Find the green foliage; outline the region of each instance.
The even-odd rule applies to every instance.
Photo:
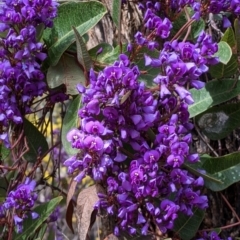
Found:
[[[215,65],[210,67],[210,73],[213,78],[219,78],[217,79],[230,77],[232,76],[236,73],[238,68],[237,55],[232,55],[230,59],[226,65],[222,63],[221,62]]]
[[[64,84],[66,88],[66,93],[69,94],[74,95],[78,94],[76,87],[77,84],[80,83],[84,84],[85,82],[85,77],[83,71],[79,66],[75,57],[71,55],[64,53],[60,59],[56,66],[52,66],[48,68],[47,75],[47,80],[48,86],[52,89],[54,89]]]
[[[183,240],[188,240],[192,239],[195,235],[204,217],[204,211],[199,209],[195,208],[192,216],[187,216],[183,214],[182,213],[178,215],[178,217],[174,222],[174,228],[175,234],[179,234],[180,238]]]
[[[121,6],[122,0],[111,0],[113,1],[112,10],[112,17],[113,21],[117,27],[118,27],[120,23],[119,19],[120,21],[121,13]]]
[[[101,44],[96,47],[90,50],[90,55],[92,55],[94,59],[95,57],[96,59],[96,50],[97,50],[101,47],[103,47],[103,51],[97,58],[98,62],[103,65],[111,64],[119,58],[119,54],[121,53],[121,49],[119,45],[117,46],[113,49],[114,48],[109,46],[111,45],[107,44]],[[122,47],[122,53],[126,53],[127,44],[123,44]],[[110,51],[111,48],[113,50],[111,51]],[[109,49],[109,50],[108,52],[107,49]]]
[[[237,82],[233,79],[224,79],[220,81],[218,80],[214,80],[207,83],[206,83],[205,87],[199,90],[193,89],[190,90],[191,93],[194,100],[194,104],[190,105],[189,108],[190,117],[194,117],[211,107],[229,100],[233,98],[239,94],[240,92],[240,85],[238,80]]]
[[[1,158],[3,161],[7,159],[5,158],[8,158],[10,154],[10,152],[11,152],[9,148],[5,147],[4,145],[0,145],[0,148]]]
[[[31,122],[26,119],[24,119],[24,133],[26,137],[27,142],[29,149],[24,155],[24,158],[29,162],[34,162],[38,160],[36,159],[40,156],[44,155],[48,150],[48,144],[45,137],[44,136]]]
[[[72,27],[73,25],[81,35],[85,34],[86,32],[97,24],[107,12],[103,4],[96,1],[90,1],[88,2],[70,2],[61,4],[58,9],[58,17],[54,20],[54,24],[52,29],[45,29],[43,37],[45,42],[48,48],[48,57],[47,61],[50,66],[55,66],[58,62],[61,56],[75,40],[75,36]],[[85,14],[78,14],[83,13]]]
[[[200,176],[204,178],[204,180],[208,180],[208,181],[217,183],[218,184],[222,184],[223,182],[217,178],[215,177],[211,174],[205,171],[201,171],[202,167],[202,163],[201,161],[193,164],[188,164],[184,163],[183,166],[190,172],[194,175],[196,176]]]
[[[226,65],[228,63],[232,56],[232,50],[228,43],[224,41],[220,41],[218,44],[218,51],[216,55],[217,56],[219,57],[219,61],[224,64]]]
[[[236,153],[229,154],[219,157],[211,157],[207,155],[203,155],[200,159],[200,162],[193,164],[187,164],[186,168],[196,175],[198,175],[196,172],[198,172],[199,176],[203,177],[205,181],[204,182],[205,186],[213,191],[221,191],[227,188],[234,183],[238,182],[240,179],[240,153],[238,152],[234,152]],[[190,170],[192,169],[193,171]]]
[[[231,48],[235,47],[236,43],[235,35],[233,30],[232,27],[229,27],[225,32],[222,38],[221,37],[221,42],[223,41],[227,43],[228,43],[228,44]]]
[[[240,155],[239,151],[234,153],[229,154],[219,157],[213,157],[205,156],[201,157],[201,161],[202,165],[201,168],[222,182],[221,184],[218,183],[213,181],[205,180],[205,186],[210,189],[214,191],[221,191],[225,189],[234,183],[238,182],[240,179]]]
[[[108,57],[106,56],[111,56],[111,54],[114,50],[113,46],[107,43],[100,43],[100,44],[89,50],[89,53],[91,57],[94,62],[100,62],[104,63],[104,60]],[[98,54],[97,55],[97,51],[101,48],[102,48],[102,52]]]
[[[77,58],[79,65],[80,63],[84,70],[84,71],[88,71],[90,70],[92,66],[92,62],[83,39],[75,27],[73,27],[74,32],[76,40],[77,52]]]
[[[59,203],[60,203],[63,198],[61,196],[53,199],[48,202],[42,204],[36,207],[33,211],[39,214],[39,216],[37,219],[33,220],[32,220],[30,215],[28,219],[27,218],[24,222],[23,229],[25,230],[20,234],[16,234],[14,237],[15,240],[25,240],[30,239],[38,232],[39,228],[43,226],[44,223],[54,210]]]
[[[44,236],[47,229],[48,225],[47,223],[43,223],[39,231],[38,235],[37,235],[39,240],[45,239],[44,238]]]
[[[157,41],[160,47],[151,51],[145,46],[136,46],[131,53],[127,52],[127,44],[121,44],[115,47],[107,43],[102,43],[89,50],[85,44],[89,40],[88,31],[102,19],[107,12],[106,6],[99,1],[61,0],[58,9],[58,15],[54,21],[52,29],[44,29],[43,23],[38,25],[36,31],[36,36],[39,41],[44,41],[48,57],[44,63],[46,74],[46,79],[50,92],[66,87],[66,94],[71,95],[61,127],[61,141],[67,154],[71,156],[79,153],[80,149],[73,149],[71,145],[66,138],[68,132],[75,128],[79,128],[81,124],[78,113],[82,101],[76,88],[78,82],[88,88],[89,77],[88,73],[91,68],[97,71],[115,62],[121,53],[128,55],[131,63],[137,65],[140,71],[139,81],[143,81],[153,94],[154,102],[150,96],[146,101],[156,103],[159,92],[155,94],[156,85],[153,84],[153,79],[159,74],[168,75],[169,71],[164,62],[160,67],[145,66],[145,55],[154,58],[159,58],[159,54],[168,40],[174,44],[173,40],[182,41],[188,41],[194,45],[200,33],[205,30],[205,22],[207,22],[207,10],[198,21],[191,18],[194,13],[193,9],[186,7],[176,13],[167,6],[161,6],[164,10],[163,15],[158,15],[162,18],[165,15],[174,20],[169,39],[162,39],[156,34],[156,30],[142,32],[147,41]],[[240,94],[240,80],[236,73],[239,69],[238,56],[240,49],[240,27],[239,20],[235,19],[233,28],[227,28],[218,44],[218,52],[214,55],[219,57],[219,63],[211,67],[206,75],[209,80],[201,90],[191,89],[190,91],[195,103],[189,106],[190,117],[197,121],[193,121],[210,140],[220,140],[226,137],[235,129],[240,127],[240,103],[225,103]],[[131,166],[132,156],[139,157],[134,144],[140,144],[143,138],[151,148],[158,148],[155,134],[159,129],[153,123],[147,131],[143,130],[139,131],[140,137],[128,137],[132,145],[124,139],[123,144],[117,145],[118,136],[123,135],[129,130],[131,136],[130,118],[143,118],[146,123],[148,119],[148,112],[152,111],[150,106],[145,107],[141,100],[142,108],[129,102],[130,96],[135,91],[132,85],[130,89],[124,92],[119,99],[119,104],[116,109],[121,111],[120,120],[112,131],[107,124],[112,135],[103,134],[104,148],[101,153],[84,143],[86,152],[91,155],[92,159],[88,167],[84,166],[83,173],[89,175],[99,162],[96,161],[106,161],[100,154],[107,154],[111,157],[117,153],[126,153],[127,161],[114,166],[129,174],[129,180],[133,181]],[[193,164],[183,163],[182,167],[195,176],[202,176],[205,181],[205,187],[213,191],[221,191],[233,184],[240,181],[240,153],[235,152],[221,157],[202,156],[199,162]],[[106,190],[99,184],[101,191],[97,188],[97,184],[80,191],[76,203],[73,197],[77,190],[78,182],[73,181],[68,189],[67,200],[67,223],[73,231],[72,220],[73,211],[78,221],[78,234],[80,239],[86,239],[96,218],[97,210],[93,207],[99,200],[99,193],[106,195]],[[41,169],[41,178],[37,183],[38,188],[46,179],[45,175],[56,162],[48,163],[45,169],[44,161],[35,161],[50,151],[45,136],[28,120],[24,119],[24,135],[29,149],[19,161],[26,162],[33,169]],[[30,217],[24,220],[23,233],[13,235],[13,240],[40,240],[46,238],[45,234],[48,226],[47,220],[63,197],[58,197],[36,207],[33,211],[39,213],[39,218],[34,220]],[[173,231],[174,237],[184,240],[189,240],[194,238],[204,217],[204,211],[194,207],[192,216],[187,216],[181,213],[175,221]],[[182,114],[178,109],[185,100],[177,90],[177,84],[182,86],[178,79],[168,85],[173,98],[178,95],[174,109],[169,106],[165,109],[160,101],[158,107],[161,123],[167,124],[173,113]],[[4,201],[9,190],[13,190],[21,180],[28,176],[26,171],[24,177],[14,169],[10,174],[0,178],[0,204]],[[119,34],[121,28],[122,0],[112,0],[110,12],[113,22],[116,26]],[[143,208],[148,200],[156,206],[163,198],[153,200],[154,196],[149,196],[137,206],[136,211],[140,211],[149,221],[150,211]],[[140,228],[141,222],[136,228],[137,235],[133,237],[121,230],[123,239],[150,239],[152,235],[143,236]],[[139,115],[124,118],[122,106],[131,104],[132,111],[139,108]],[[0,151],[2,160],[7,159],[9,155],[19,151],[17,144],[11,151],[1,145]],[[106,84],[107,91],[117,95],[124,84],[118,83],[119,89],[112,91],[108,84],[115,84],[114,71],[110,80]],[[43,117],[48,116],[48,108],[54,111],[54,105],[50,103],[48,95],[39,100],[45,103],[46,113]],[[106,146],[111,138],[115,138],[110,148],[116,145],[115,153],[110,154]],[[163,156],[170,154],[173,147],[171,136],[165,142],[170,141]],[[171,172],[170,167],[165,167],[164,163],[157,162],[160,171],[169,172],[168,178]],[[180,49],[175,49],[177,54],[172,53],[169,62],[174,63],[179,56]],[[52,169],[53,184],[56,182],[54,173],[61,172],[58,166]],[[121,72],[121,78],[125,81],[131,81],[124,78],[126,73],[123,68]],[[7,212],[13,219],[16,209]],[[150,184],[157,174],[149,174]],[[93,116],[90,121],[96,117],[97,120],[102,119],[104,114],[103,115]],[[53,238],[55,234],[49,230],[48,238]],[[121,125],[121,117],[126,120],[125,127]],[[180,141],[185,141],[183,136],[178,133]],[[176,68],[171,66],[174,71],[181,70],[181,66]],[[100,104],[101,108],[109,105],[105,102]],[[62,183],[69,184],[67,179],[61,179]],[[150,226],[147,234],[152,234],[152,226]],[[23,212],[18,210],[17,214],[22,217]],[[150,166],[147,166],[143,173],[149,171]],[[182,58],[183,62],[191,61],[187,58]],[[211,25],[213,36],[216,29]],[[176,126],[177,131],[181,132],[181,127]],[[101,170],[111,171],[105,166]],[[5,37],[7,32],[2,32],[1,36]],[[96,136],[93,132],[89,131],[86,135],[90,134]],[[107,179],[108,175],[104,175],[103,182]],[[31,171],[30,178],[36,173]],[[160,85],[161,95],[164,89]],[[52,135],[51,142],[56,142]],[[73,180],[78,170],[73,173]],[[117,177],[115,171],[111,176]],[[199,48],[193,53],[197,55]],[[111,232],[110,236],[117,238]],[[140,145],[140,152],[144,145]],[[195,65],[201,68],[200,63]],[[111,196],[114,202],[115,196]],[[218,18],[222,17],[220,12]],[[112,102],[116,101],[114,96]],[[122,189],[125,189],[122,182]],[[141,161],[136,160],[142,165]],[[98,52],[101,47],[102,51]],[[160,31],[168,31],[164,29]]]
[[[240,127],[240,103],[232,103],[234,104],[229,104],[218,106],[211,108],[196,118],[198,124],[201,130],[209,139],[216,140],[222,139],[226,137],[235,129],[239,127]]]
[[[63,122],[61,137],[62,143],[64,148],[67,153],[67,154],[72,155],[76,154],[79,151],[77,150],[72,148],[70,143],[67,141],[66,136],[69,131],[74,128],[78,128],[79,126],[78,110],[79,110],[81,102],[80,96],[79,95],[73,99],[70,103],[67,109],[66,113],[64,117]]]
[[[237,43],[233,29],[230,26],[225,32],[221,40],[218,44],[218,51],[216,55],[217,56],[219,57],[220,62],[216,65],[210,67],[210,74],[211,74],[213,78],[225,78],[233,76],[236,72],[238,68],[237,57],[236,53],[232,52],[232,48],[235,52],[236,45]]]

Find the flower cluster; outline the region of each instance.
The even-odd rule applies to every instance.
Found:
[[[240,15],[240,0],[219,0],[221,1],[216,0],[206,1],[202,2],[198,0],[183,0],[179,1],[175,0],[169,1],[166,5],[166,1],[150,0],[152,1],[146,0],[141,0],[139,4],[139,8],[145,12],[145,16],[144,19],[145,23],[145,27],[148,29],[152,28],[155,25],[156,26],[162,25],[158,23],[160,18],[156,15],[160,12],[160,8],[164,8],[164,12],[167,12],[169,16],[176,14],[180,12],[185,8],[185,11],[189,11],[186,7],[190,7],[193,12],[190,19],[199,20],[201,16],[205,16],[209,13],[216,14],[222,13],[223,28],[231,27],[231,23],[225,15],[225,12],[230,12],[236,15]],[[166,39],[166,34],[169,34],[169,30],[172,24],[167,18],[164,18],[165,26],[162,27],[162,32],[161,37]],[[151,20],[146,20],[146,16],[149,16],[149,14],[153,16]],[[141,36],[141,39],[145,39],[141,33],[136,33]],[[155,45],[156,43],[151,42],[151,46]],[[156,33],[160,32],[156,27]],[[160,34],[156,34],[157,37]]]
[[[158,68],[160,73],[153,79],[154,87],[148,88],[137,79],[141,73],[136,65],[132,64],[126,55],[121,54],[118,61],[104,69],[97,76],[92,69],[89,74],[90,85],[86,88],[79,84],[77,88],[82,97],[82,106],[78,113],[82,123],[80,128],[72,129],[67,135],[67,140],[71,143],[72,147],[80,150],[78,154],[65,161],[69,173],[79,173],[74,179],[80,183],[87,174],[106,189],[106,194],[99,193],[99,201],[95,204],[95,209],[106,209],[107,213],[115,218],[114,234],[119,235],[121,230],[126,231],[130,234],[136,234],[137,229],[141,229],[142,236],[150,233],[150,226],[153,222],[163,233],[173,228],[174,221],[180,212],[191,216],[195,207],[203,209],[207,207],[207,197],[201,194],[200,189],[204,183],[202,177],[195,178],[187,170],[187,165],[198,161],[198,154],[191,154],[190,147],[192,140],[191,131],[193,127],[189,119],[188,105],[192,104],[193,100],[188,89],[189,86],[199,89],[205,85],[199,77],[208,71],[208,65],[217,64],[219,59],[213,55],[218,51],[217,44],[212,42],[211,37],[202,31],[195,44],[189,42],[176,40],[167,41],[172,25],[168,18],[160,18],[156,14],[160,9],[160,5],[151,1],[147,1],[146,5],[141,4],[146,11],[144,15],[145,26],[150,32],[149,38],[138,32],[135,36],[135,46],[147,46],[151,51],[159,45],[153,40],[156,36],[166,40],[158,58],[152,58],[145,54],[145,65]],[[130,52],[136,55],[136,51],[129,46]]]
[[[30,211],[33,207],[37,199],[37,195],[34,191],[36,184],[36,182],[27,178],[24,183],[19,185],[16,189],[11,191],[6,198],[6,199],[0,206],[0,218],[4,216],[6,211],[10,211],[13,216],[14,223],[17,232],[22,232],[23,226],[23,220],[28,217],[28,213],[30,213],[32,218],[32,219],[36,219],[39,215],[35,212]]]
[[[193,207],[207,208],[207,198],[201,195],[197,189],[203,185],[203,178],[194,179],[187,171],[182,169],[183,163],[187,160],[193,162],[198,160],[198,156],[190,153],[189,146],[191,139],[189,132],[192,126],[189,122],[189,114],[187,110],[186,98],[182,97],[181,89],[166,98],[166,95],[162,96],[162,91],[157,90],[153,92],[147,89],[144,84],[138,81],[139,71],[137,67],[131,65],[127,55],[120,55],[119,60],[111,66],[107,67],[96,76],[92,70],[90,74],[90,85],[88,89],[78,84],[78,89],[82,96],[83,106],[78,113],[81,118],[81,128],[71,130],[67,136],[68,141],[72,143],[72,147],[80,150],[79,154],[66,160],[65,164],[68,168],[69,173],[80,172],[74,179],[79,182],[87,175],[91,176],[94,180],[101,183],[107,190],[107,194],[99,194],[100,201],[94,207],[107,209],[108,214],[116,216],[116,226],[114,232],[117,236],[120,229],[125,230],[134,235],[138,227],[142,229],[142,234],[147,235],[152,220],[163,232],[173,227],[173,222],[179,211],[191,215]],[[177,97],[173,95],[180,93]]]
[[[0,93],[0,124],[5,127],[8,127],[9,123],[12,122],[16,124],[22,123],[22,117],[24,113],[30,112],[29,105],[33,97],[40,96],[44,91],[46,87],[44,80],[44,76],[40,69],[40,63],[46,58],[46,54],[43,51],[43,44],[37,41],[37,28],[51,27],[53,18],[56,16],[56,10],[57,4],[55,0],[12,0],[0,0],[0,30],[2,38],[0,38]],[[0,137],[0,139],[4,141],[7,146],[8,144],[8,136],[3,128]]]

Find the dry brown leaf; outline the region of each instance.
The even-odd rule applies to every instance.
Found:
[[[73,177],[72,180],[71,180],[67,196],[67,201],[66,205],[67,203],[66,217],[66,221],[68,226],[74,234],[74,232],[72,224],[72,218],[74,206],[74,201],[72,199],[73,195],[74,195],[77,184],[77,182],[73,180]]]
[[[104,189],[99,185],[94,185],[92,186],[87,188],[81,191],[78,196],[77,203],[76,215],[78,224],[78,234],[79,240],[85,240],[87,236],[88,232],[88,231],[91,226],[95,221],[96,217],[96,211],[94,211],[94,206],[97,202],[99,199],[97,193],[99,192],[104,193]]]

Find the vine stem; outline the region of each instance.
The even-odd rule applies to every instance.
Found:
[[[236,223],[230,224],[222,227],[218,227],[222,230],[227,229],[229,228],[233,228],[232,227],[240,225],[240,222],[238,222]],[[204,232],[209,232],[213,230],[213,228],[209,228],[211,229],[205,229],[198,231],[199,233]]]
[[[239,223],[240,221],[240,219],[238,215],[229,202],[226,198],[221,192],[220,194],[224,201],[230,209],[231,210],[233,214],[236,218],[238,221]]]
[[[48,152],[49,153],[57,146],[62,142],[60,141],[58,142],[50,148],[49,148],[47,152],[45,152],[42,156],[38,158],[38,160],[36,164],[28,175],[30,177],[36,170],[41,163],[44,157],[47,156]]]
[[[191,19],[191,20],[186,23],[186,24],[181,27],[181,28],[175,35],[172,39],[171,42],[172,42],[176,39],[178,39],[185,30],[187,28],[194,22],[195,22],[195,19]]]
[[[194,125],[196,130],[198,134],[202,140],[214,154],[216,157],[219,157],[218,153],[216,152],[206,140],[201,133],[196,123],[195,118],[194,120]]]
[[[187,29],[187,32],[183,40],[184,43],[187,39],[190,33],[192,28],[191,29],[191,24],[190,24]],[[185,5],[184,9],[186,16],[189,22],[191,20],[186,6]]]

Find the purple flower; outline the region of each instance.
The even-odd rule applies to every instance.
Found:
[[[152,151],[148,151],[145,153],[143,158],[146,163],[150,163],[151,164],[156,163],[159,159],[160,155],[158,151],[154,150],[150,150]]]
[[[86,137],[83,141],[83,143],[85,147],[86,148],[90,150],[96,151],[97,152],[103,149],[103,145],[104,145],[102,140],[101,138],[97,136],[90,135]]]
[[[46,85],[44,81],[44,75],[41,71],[41,64],[46,57],[46,55],[43,51],[43,44],[37,41],[36,27],[41,24],[45,27],[51,27],[53,19],[56,15],[58,3],[54,0],[44,1],[13,1],[3,0],[1,1],[0,22],[0,31],[4,36],[1,41],[1,56],[0,60],[1,70],[1,85],[2,89],[0,98],[4,99],[4,101],[0,101],[0,110],[1,114],[0,123],[3,127],[1,129],[1,134],[4,134],[11,123],[18,124],[22,124],[23,115],[30,112],[30,105],[35,97],[41,96],[46,89]],[[64,99],[62,95],[60,99]],[[52,101],[56,102],[56,99]]]
[[[26,213],[30,212],[31,214],[32,219],[36,219],[39,215],[35,212],[31,212],[32,209],[37,199],[37,195],[34,191],[34,190],[36,186],[36,182],[35,181],[28,178],[27,178],[24,183],[20,184],[16,189],[9,192],[4,203],[0,207],[0,214],[2,214],[4,210],[8,210],[9,211],[14,210],[13,221],[14,219],[14,224],[18,233],[22,232],[23,228],[23,219],[27,218],[27,214]],[[19,212],[23,213],[21,217],[16,213],[20,213]]]
[[[89,121],[91,122],[87,122],[85,125],[85,129],[87,133],[95,135],[103,135],[105,130],[104,126],[99,122],[97,121]]]

